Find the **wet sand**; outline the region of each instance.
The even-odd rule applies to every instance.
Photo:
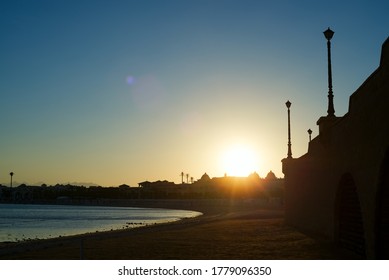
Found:
[[[3,244],[0,245],[0,259],[36,259],[40,260],[99,259],[111,260],[128,259],[146,260],[165,259],[185,259],[189,260],[206,259],[278,259],[282,260],[291,259],[355,259],[354,255],[340,249],[327,242],[316,237],[308,236],[291,227],[284,224],[283,208],[250,201],[233,202],[208,201],[200,203],[193,202],[179,203],[167,203],[166,208],[177,208],[200,211],[204,214],[195,218],[186,219],[176,222],[133,229],[89,234],[45,240]]]

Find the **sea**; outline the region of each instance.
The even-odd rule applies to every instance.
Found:
[[[176,221],[185,218],[189,218],[201,215],[201,213],[193,211],[150,208],[118,207],[92,206],[56,205],[14,204],[0,204],[0,242],[12,242],[51,238],[81,234],[124,229]]]

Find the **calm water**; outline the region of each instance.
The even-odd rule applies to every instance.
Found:
[[[112,229],[120,229],[174,221],[184,218],[195,217],[202,213],[192,211],[161,209],[124,207],[77,206],[65,205],[36,205],[14,204],[0,204],[0,242],[9,241],[17,241],[40,238],[38,239],[48,238],[100,231],[108,231]]]

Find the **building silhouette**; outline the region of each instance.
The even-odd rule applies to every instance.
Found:
[[[389,253],[389,73],[389,36],[382,46],[380,65],[350,97],[348,112],[342,117],[329,116],[321,117],[317,123],[319,127],[319,135],[309,142],[308,153],[298,158],[286,158],[281,161],[285,180],[285,218],[287,223],[307,232],[319,234],[332,240],[341,246],[354,252],[362,258],[375,259],[389,259]]]

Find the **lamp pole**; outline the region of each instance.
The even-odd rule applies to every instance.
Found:
[[[309,142],[311,142],[311,138],[312,130],[311,129],[307,129],[309,130],[307,131],[309,135]]]
[[[290,112],[291,102],[289,100],[284,104],[286,104],[288,116],[288,149],[287,158],[292,158],[291,143],[291,135],[290,118]]]
[[[327,30],[323,32],[325,37],[327,39],[327,43],[328,63],[328,108],[327,113],[328,113],[327,117],[334,117],[335,115],[333,100],[332,82],[332,78],[331,59],[331,40],[334,34],[334,30],[333,32],[329,27]]]
[[[12,187],[12,180],[14,173],[12,172],[10,172],[10,179],[11,177],[10,184],[11,189]]]

